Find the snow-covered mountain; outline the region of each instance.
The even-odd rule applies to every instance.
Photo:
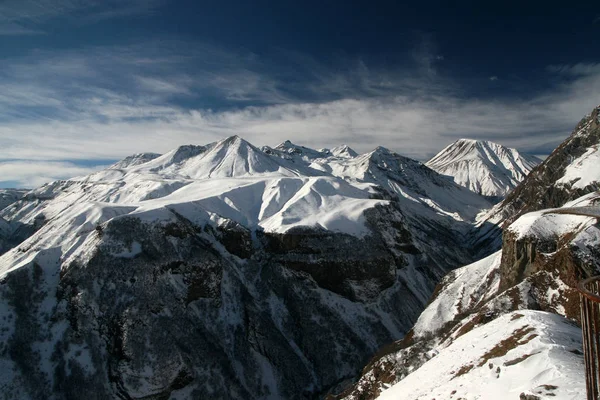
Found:
[[[185,145],[163,155],[148,153],[134,155],[92,175],[44,184],[0,211],[0,233],[5,252],[0,258],[0,389],[6,398],[63,400],[76,398],[171,399],[218,398],[246,399],[339,397],[352,399],[397,398],[498,398],[536,396],[581,398],[583,387],[580,347],[576,282],[600,270],[599,190],[596,170],[600,107],[582,121],[575,133],[493,209],[488,200],[419,162],[380,147],[360,156],[346,146],[316,150],[288,142],[260,149],[236,136],[205,145]],[[478,260],[478,253],[494,254]],[[501,238],[499,224],[506,224]]]
[[[456,183],[482,195],[499,200],[503,198],[521,182],[533,168],[541,162],[537,157],[520,153],[516,149],[510,148],[488,141],[480,141],[468,139],[461,139],[446,147],[425,164],[440,174],[451,176]]]
[[[359,156],[346,147],[318,151],[287,142],[275,148],[260,149],[236,136],[212,144],[182,146],[166,154],[136,154],[92,175],[46,184],[0,212],[4,230],[13,248],[0,257],[0,325],[0,389],[10,398],[36,399],[105,398],[316,398],[356,375],[369,357],[382,345],[402,337],[417,318],[440,278],[453,268],[473,261],[473,251],[464,244],[477,214],[491,205],[482,197],[448,180],[420,163],[381,148]]]

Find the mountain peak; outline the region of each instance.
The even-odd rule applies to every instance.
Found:
[[[249,142],[242,138],[237,135],[233,135],[215,143],[214,143],[213,147],[233,147],[238,149],[243,147],[247,148],[251,148],[256,151],[261,151]]]
[[[237,135],[232,135],[218,142],[219,143],[221,143],[227,145],[238,143],[249,143]]]
[[[392,151],[387,148],[383,146],[378,146],[371,152],[374,153],[390,154],[394,153]]]
[[[473,143],[482,142],[480,141],[475,139],[467,138],[460,138],[462,139],[458,139],[455,143]]]
[[[469,189],[485,196],[496,198],[502,198],[520,182],[524,179],[527,174],[541,161],[535,157],[522,154],[515,149],[506,147],[493,142],[462,138],[449,145],[427,162],[426,165],[439,173],[453,177],[455,182]]]
[[[344,144],[342,144],[342,145],[334,147],[333,149],[329,150],[330,153],[335,156],[345,158],[353,158],[358,156],[358,153],[348,146]]]

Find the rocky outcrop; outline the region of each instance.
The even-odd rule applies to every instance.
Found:
[[[592,192],[600,190],[600,183],[594,183],[582,188],[573,188],[573,183],[556,184],[563,177],[568,166],[586,153],[587,149],[600,144],[600,106],[595,108],[592,112],[579,123],[571,135],[552,152],[548,158],[531,172],[520,185],[506,197],[501,206],[502,212],[508,219],[507,223],[510,223],[525,213],[543,209],[560,207],[570,201]]]
[[[581,120],[570,136],[553,151],[543,162],[533,169],[517,187],[507,195],[505,199],[489,211],[472,233],[472,242],[474,246],[479,247],[481,256],[489,254],[499,249],[501,243],[502,227],[508,226],[520,216],[526,213],[544,209],[561,207],[568,202],[600,189],[600,172],[590,171],[591,177],[585,185],[581,185],[577,178],[570,180],[565,178],[568,169],[573,166],[585,162],[591,153],[596,153],[600,144],[600,106],[595,108],[591,113]],[[590,169],[595,169],[593,164]]]

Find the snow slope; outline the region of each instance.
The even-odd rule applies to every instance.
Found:
[[[437,295],[420,315],[413,328],[415,336],[422,337],[429,333],[435,334],[446,324],[455,320],[462,314],[470,312],[480,306],[497,294],[500,277],[499,270],[502,252],[499,251],[487,257],[472,264],[454,270],[444,277],[440,284],[442,288]]]
[[[566,169],[562,178],[557,181],[557,185],[568,185],[572,188],[577,189],[583,189],[590,185],[597,184],[600,180],[600,152],[599,148],[600,144],[596,144],[587,148],[583,154],[572,162]]]
[[[24,223],[31,223],[42,215],[47,220],[56,218],[73,204],[86,202],[105,203],[104,208],[126,206],[144,212],[165,207],[193,203],[196,209],[202,209],[214,219],[219,216],[233,220],[249,228],[261,227],[267,231],[282,233],[296,226],[319,226],[334,231],[363,235],[366,231],[362,212],[379,204],[387,204],[386,200],[372,199],[369,191],[359,189],[336,177],[311,168],[305,164],[298,164],[268,155],[240,138],[233,137],[204,146],[182,146],[164,155],[146,154],[131,156],[105,170],[84,177],[51,183],[33,191],[31,197],[48,200],[43,206],[28,204],[18,210],[5,213],[6,218]],[[74,218],[69,212],[64,218]],[[184,216],[192,218],[183,211]]]
[[[451,176],[456,183],[482,195],[497,198],[502,198],[522,181],[525,177],[541,160],[533,156],[519,153],[516,149],[510,148],[488,141],[479,141],[468,139],[461,139],[446,147],[425,164],[441,174]]]
[[[581,352],[581,330],[565,318],[554,314],[539,311],[521,310],[504,315],[461,336],[447,347],[431,350],[433,357],[418,369],[380,395],[378,399],[413,400],[448,399],[457,398],[495,400],[516,399],[523,393],[556,399],[573,400],[585,398],[585,387],[583,359]]]

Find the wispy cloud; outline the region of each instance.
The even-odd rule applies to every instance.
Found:
[[[106,166],[87,167],[77,166],[76,164],[68,162],[42,161],[9,161],[7,162],[0,162],[0,176],[2,176],[2,182],[11,182],[12,186],[26,188],[35,188],[45,183],[59,179],[65,179],[70,177],[87,175]]]
[[[45,33],[38,29],[29,28],[14,22],[4,20],[0,16],[0,36],[9,36],[32,35],[39,35]]]
[[[102,20],[151,13],[163,4],[165,0],[5,0],[0,5],[0,35],[27,35],[43,33],[48,23],[58,20],[65,21],[75,25],[97,22]]]
[[[434,64],[416,64],[409,68],[389,70],[372,68],[362,60],[344,61],[346,69],[330,68],[305,55],[283,52],[279,63],[266,62],[251,52],[225,50],[212,46],[172,41],[168,42],[89,48],[83,51],[35,52],[26,57],[6,61],[0,74],[0,160],[6,160],[0,174],[3,180],[17,180],[28,186],[47,180],[86,173],[90,169],[60,163],[67,159],[98,160],[119,158],[142,151],[165,152],[179,145],[190,143],[203,144],[234,134],[240,135],[254,143],[274,145],[288,139],[313,147],[330,147],[344,142],[363,152],[381,144],[408,156],[425,160],[450,142],[462,137],[492,140],[527,151],[546,153],[563,140],[583,115],[600,102],[600,68],[595,63],[547,67],[548,78],[557,82],[553,87],[525,98],[482,99],[463,97],[459,84],[429,70]],[[32,166],[19,172],[23,162],[14,160],[38,160]],[[214,107],[220,101],[228,103],[229,107]]]

